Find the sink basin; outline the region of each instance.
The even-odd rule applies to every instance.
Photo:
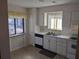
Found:
[[[55,33],[51,33],[49,32],[45,35],[50,35],[57,36],[59,35]]]

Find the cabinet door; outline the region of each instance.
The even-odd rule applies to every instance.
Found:
[[[57,45],[57,53],[61,55],[62,55],[62,51],[63,51],[61,46]]]
[[[24,46],[24,41],[23,36],[17,36],[19,37],[15,37],[15,41],[13,42],[15,42],[14,46],[16,47],[14,48],[20,48]]]
[[[50,38],[50,51],[55,52],[56,52],[56,38]]]
[[[66,39],[61,39],[57,38],[57,53],[61,55],[66,56],[67,52],[67,45],[66,47],[67,43],[66,45]]]
[[[44,38],[44,48],[48,50],[49,50],[49,45],[50,39],[46,38]]]
[[[71,21],[72,24],[79,24],[79,12],[75,11],[76,12],[72,12],[72,16]]]

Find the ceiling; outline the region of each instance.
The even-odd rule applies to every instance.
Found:
[[[62,4],[74,2],[78,2],[78,0],[8,0],[8,4],[16,5],[19,6],[28,8],[37,7],[42,7],[49,6]]]

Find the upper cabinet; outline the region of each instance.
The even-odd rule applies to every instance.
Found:
[[[79,11],[74,11],[76,12],[72,12],[71,20],[71,24],[75,24],[73,25],[79,24]]]

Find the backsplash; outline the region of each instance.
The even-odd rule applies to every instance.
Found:
[[[67,29],[68,28],[63,28],[63,30],[61,31],[53,31],[57,34],[61,34],[66,35],[70,35],[70,29],[69,28]],[[40,32],[54,32],[51,30],[47,29],[47,27],[41,26],[40,27]]]
[[[71,25],[71,27],[63,27],[63,30],[61,31],[54,31],[56,34],[68,35],[69,36],[74,35],[78,33],[78,25]],[[48,30],[46,26],[36,26],[36,30],[34,31],[41,32],[53,32],[52,30]]]

